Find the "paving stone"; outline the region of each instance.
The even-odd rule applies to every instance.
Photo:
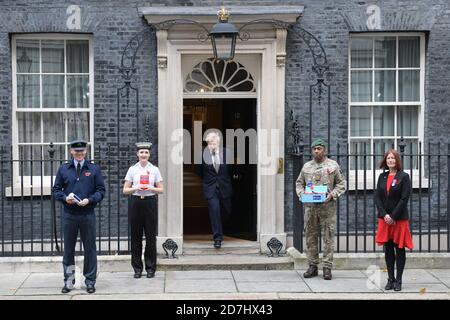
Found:
[[[450,293],[450,289],[445,285],[441,283],[404,283],[403,281],[402,286],[402,290],[399,292],[388,290],[390,291],[385,291],[383,285],[383,291],[390,294],[414,293],[418,293],[424,295],[428,293]]]
[[[402,279],[402,283],[414,283],[412,284],[421,283],[440,283],[441,281],[435,277],[430,273],[426,270],[422,269],[405,269],[403,275]]]
[[[239,270],[237,271],[232,271],[235,281],[239,282],[242,281],[251,281],[255,282],[260,281],[268,282],[277,281],[277,282],[282,281],[290,282],[292,281],[297,282],[302,280],[298,273],[294,270],[270,270],[272,271],[256,270],[252,271],[248,270]]]
[[[15,294],[15,293],[23,283],[29,275],[29,273],[0,273],[0,295],[11,295]]]
[[[61,289],[64,283],[63,273],[58,274],[56,273],[32,273],[24,282],[21,288],[57,288]],[[84,282],[84,276],[82,281]]]
[[[270,282],[254,282],[247,281],[243,282],[237,282],[238,291],[241,292],[301,292],[311,292],[307,285],[303,282],[296,281],[290,282],[281,281],[283,282],[268,281]]]
[[[230,279],[222,279],[220,280],[166,280],[165,292],[172,293],[195,292],[199,293],[212,292],[237,292],[236,289],[235,282]]]
[[[218,270],[206,270],[196,271],[166,271],[166,279],[175,280],[182,280],[197,279],[201,280],[210,279],[233,279],[231,271],[223,270],[224,271]]]
[[[428,272],[436,277],[441,279],[442,278],[450,278],[450,269],[431,269],[426,271],[428,271]]]
[[[340,279],[324,280],[321,276],[313,278],[305,279],[305,282],[310,288],[313,292],[371,292],[382,292],[379,288],[367,279],[360,278],[362,279],[342,278]]]

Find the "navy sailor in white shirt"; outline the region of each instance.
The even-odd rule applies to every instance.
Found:
[[[151,142],[143,142],[141,143],[136,143],[139,162],[130,167],[125,177],[125,181],[123,191],[124,195],[131,195],[131,204],[129,210],[129,219],[131,235],[131,263],[134,270],[134,278],[141,278],[144,267],[141,257],[142,255],[142,245],[143,235],[145,231],[146,244],[144,256],[145,268],[148,278],[153,278],[156,270],[156,236],[158,216],[157,211],[157,194],[161,194],[164,190],[162,182],[162,178],[158,168],[149,162]]]

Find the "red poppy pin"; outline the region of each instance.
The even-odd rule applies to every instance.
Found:
[[[88,177],[92,174],[89,172],[85,172],[85,176]]]

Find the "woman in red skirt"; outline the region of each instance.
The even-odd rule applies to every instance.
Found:
[[[379,245],[384,245],[385,259],[388,272],[388,281],[384,290],[391,290],[400,291],[402,283],[402,276],[406,260],[405,247],[411,249],[413,248],[412,236],[409,228],[408,202],[411,192],[411,184],[409,175],[402,170],[401,158],[399,154],[396,150],[392,149],[386,152],[382,161],[379,167],[388,171],[381,173],[378,179],[375,201],[378,212],[378,228],[376,236],[376,243]],[[394,278],[394,273],[395,263],[397,267],[397,274]]]

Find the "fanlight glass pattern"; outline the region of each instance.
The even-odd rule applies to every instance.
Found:
[[[197,64],[186,78],[184,89],[184,93],[236,92],[256,92],[254,80],[251,74],[247,71],[243,65],[233,60],[229,61],[218,60],[213,58],[210,58]]]

